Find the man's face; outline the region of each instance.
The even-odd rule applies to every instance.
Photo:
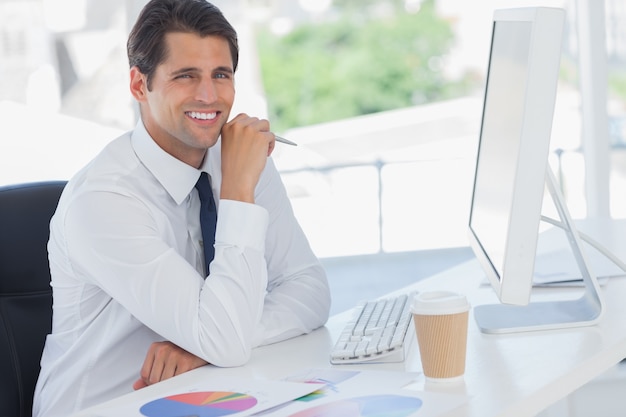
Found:
[[[131,69],[131,90],[136,99],[140,102],[142,119],[147,130],[160,147],[176,158],[192,166],[199,167],[207,149],[215,144],[220,134],[222,126],[227,122],[235,96],[233,65],[229,45],[225,39],[214,36],[200,37],[194,33],[166,33],[167,57],[157,68],[151,81],[151,91],[148,91],[146,76],[136,68]]]

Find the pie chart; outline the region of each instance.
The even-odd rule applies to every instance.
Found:
[[[289,417],[408,417],[420,409],[423,401],[418,398],[398,395],[373,395],[339,400],[314,407],[293,414]]]
[[[257,404],[257,399],[246,394],[231,392],[194,392],[170,396],[158,399],[147,403],[140,408],[141,414],[147,417],[219,417],[226,416],[250,409]]]

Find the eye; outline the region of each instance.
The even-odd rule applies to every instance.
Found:
[[[233,70],[228,67],[225,66],[215,67],[212,74],[212,78],[217,79],[227,80],[232,79],[233,75]]]

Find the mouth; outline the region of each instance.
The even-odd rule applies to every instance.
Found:
[[[213,120],[217,118],[218,114],[218,112],[204,112],[188,111],[190,112],[185,112],[186,115],[191,118],[197,120]]]

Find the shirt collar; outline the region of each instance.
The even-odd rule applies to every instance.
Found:
[[[181,204],[189,194],[195,185],[200,175],[200,172],[207,170],[206,163],[208,158],[206,158],[202,168],[199,170],[177,159],[166,152],[153,140],[145,128],[143,123],[140,119],[131,135],[131,142],[136,154],[138,158],[170,195],[177,204]]]

